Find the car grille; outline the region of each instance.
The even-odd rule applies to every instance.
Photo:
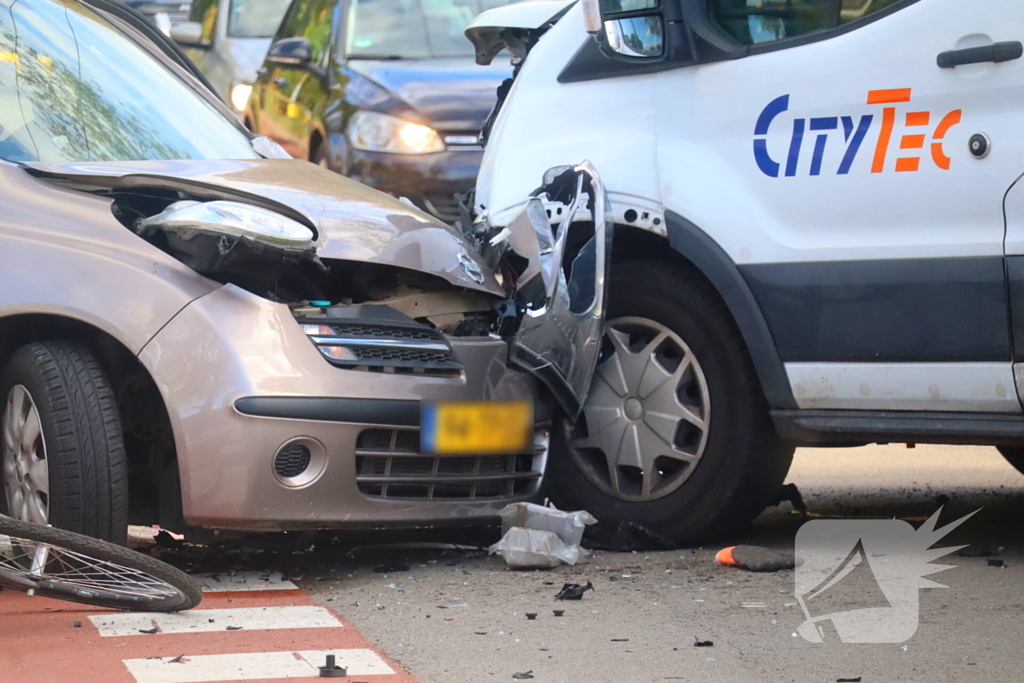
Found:
[[[298,320],[307,330],[307,334],[328,361],[337,366],[350,369],[444,375],[448,376],[460,374],[463,366],[456,361],[450,344],[441,332],[424,326],[381,323],[358,323],[327,318],[307,318]]]
[[[444,195],[428,195],[423,198],[424,208],[431,214],[448,223],[453,223],[460,218],[460,209],[459,204],[454,196]]]
[[[366,495],[379,498],[433,500],[489,500],[527,496],[536,492],[542,475],[534,466],[547,451],[546,432],[538,432],[533,452],[514,455],[437,456],[420,453],[420,431],[416,429],[375,429],[364,430],[357,439],[356,477],[359,490]]]

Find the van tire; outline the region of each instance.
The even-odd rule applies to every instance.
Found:
[[[1000,453],[1006,459],[1008,463],[1024,475],[1024,447],[1018,446],[998,446],[997,449]]]
[[[574,449],[572,428],[565,420],[553,430],[552,452],[546,478],[549,494],[560,509],[589,511],[598,518],[597,537],[610,538],[623,522],[632,522],[677,545],[690,545],[734,531],[749,523],[776,498],[792,461],[794,448],[778,438],[752,361],[730,312],[709,282],[690,264],[661,260],[638,260],[613,265],[607,321],[613,326],[618,319],[653,321],[678,336],[696,359],[705,381],[708,424],[703,451],[680,486],[662,496],[648,500],[622,499],[600,484],[582,456],[583,449]]]
[[[122,545],[126,543],[128,520],[128,483],[126,457],[119,414],[113,390],[97,359],[85,345],[70,341],[52,340],[26,344],[12,355],[0,378],[0,415],[8,412],[8,400],[14,387],[21,386],[29,393],[39,417],[48,475],[48,523],[53,526]],[[0,492],[0,511],[6,512],[8,498]]]

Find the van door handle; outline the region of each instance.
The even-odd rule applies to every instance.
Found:
[[[940,68],[947,69],[969,64],[988,62],[996,63],[1020,59],[1024,54],[1024,46],[1020,41],[999,42],[987,46],[959,49],[942,52],[937,57],[937,63]]]
[[[287,79],[283,77],[277,77],[272,80],[274,84],[277,88],[282,89],[287,86]]]

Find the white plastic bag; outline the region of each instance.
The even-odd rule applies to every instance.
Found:
[[[581,549],[577,546],[573,547],[568,546],[552,531],[511,527],[500,541],[489,548],[489,554],[499,553],[510,568],[517,569],[537,568],[548,569],[556,567],[563,563],[573,565],[578,561]]]
[[[579,546],[585,527],[597,523],[598,520],[587,511],[564,512],[552,507],[546,507],[530,503],[519,502],[505,506],[499,513],[502,520],[502,535],[506,534],[511,527],[519,527],[549,531],[556,534],[567,546]]]
[[[589,554],[580,545],[585,527],[598,521],[590,513],[583,511],[569,513],[529,503],[515,503],[505,507],[499,513],[502,519],[502,540],[488,548],[491,555],[499,552],[511,568],[517,569],[534,568],[553,568],[562,563],[573,565],[586,560]]]

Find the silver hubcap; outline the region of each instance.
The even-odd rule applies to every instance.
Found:
[[[573,428],[569,438],[571,454],[586,476],[601,489],[619,499],[634,501],[654,500],[673,492],[692,474],[705,449],[710,425],[709,396],[706,381],[699,363],[692,352],[679,336],[661,324],[645,318],[627,317],[610,321],[606,326],[604,351],[582,417]]]
[[[48,521],[49,482],[45,446],[39,414],[31,395],[23,385],[15,385],[8,394],[2,421],[2,476],[7,505],[11,516],[24,521],[45,525]]]

